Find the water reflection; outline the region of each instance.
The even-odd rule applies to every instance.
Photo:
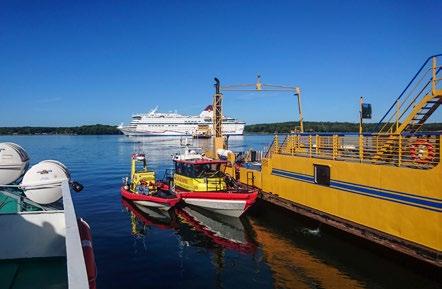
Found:
[[[251,222],[256,236],[256,241],[260,243],[265,258],[272,271],[276,288],[309,288],[313,287],[318,288],[366,288],[356,280],[351,279],[337,268],[313,256],[307,251],[296,246],[296,244],[285,238],[271,231],[255,222]]]
[[[253,242],[244,224],[248,220],[219,215],[200,209],[189,207],[178,208],[174,210],[163,211],[138,205],[124,199],[121,199],[122,204],[126,209],[130,216],[131,231],[132,235],[138,238],[146,235],[150,228],[173,230],[179,235],[182,243],[187,246],[197,246],[209,249],[228,249],[243,253],[250,254],[255,252],[256,246]]]
[[[238,286],[228,288],[246,288],[252,284],[257,288],[404,288],[440,288],[440,282],[433,272],[424,272],[412,266],[407,267],[389,254],[375,249],[369,251],[365,245],[351,239],[347,239],[347,235],[322,227],[318,222],[306,219],[261,201],[245,218],[233,218],[216,214],[202,209],[188,206],[166,212],[158,211],[142,207],[137,207],[131,203],[123,200],[123,204],[130,214],[132,235],[138,240],[137,247],[132,248],[136,253],[140,249],[139,239],[142,238],[144,249],[151,240],[145,240],[149,233],[156,230],[172,232],[176,239],[177,247],[168,247],[169,252],[175,252],[179,255],[181,275],[184,276],[196,268],[192,265],[203,262],[207,267],[198,267],[211,273],[211,288],[226,288],[224,283],[236,280]],[[244,275],[247,271],[250,276],[228,275],[238,270]]]
[[[126,209],[130,216],[131,231],[132,235],[139,237],[140,236],[144,236],[148,226],[151,226],[160,229],[172,229],[174,226],[174,215],[172,215],[167,211],[158,210],[153,208],[149,208],[135,204],[122,198],[121,202],[124,208]]]
[[[249,235],[243,223],[247,221],[247,219],[243,219],[220,215],[206,211],[205,210],[187,206],[176,210],[176,213],[179,217],[181,222],[192,226],[193,230],[210,239],[215,244],[220,246],[220,247],[238,251],[244,253],[252,253],[255,251],[256,247]]]

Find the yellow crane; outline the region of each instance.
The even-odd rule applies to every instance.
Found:
[[[289,92],[294,94],[297,98],[298,113],[299,121],[299,131],[304,133],[303,126],[303,121],[301,101],[301,89],[297,86],[290,86],[266,84],[261,83],[261,78],[259,74],[257,77],[256,83],[229,85],[222,86],[219,79],[215,77],[215,93],[213,97],[213,129],[214,133],[213,142],[213,156],[217,158],[217,150],[226,148],[226,143],[222,133],[222,105],[223,93],[224,91],[237,92]],[[298,130],[296,127],[295,130]]]

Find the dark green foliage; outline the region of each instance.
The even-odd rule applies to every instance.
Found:
[[[114,126],[97,124],[95,125],[87,125],[76,127],[0,127],[0,135],[10,135],[14,134],[23,135],[35,135],[48,134],[52,135],[56,134],[65,135],[116,135],[122,133]]]
[[[0,135],[11,135],[15,134],[22,135],[31,135],[52,134],[67,135],[117,135],[122,133],[115,126],[95,124],[97,125],[87,125],[76,127],[0,127]],[[356,132],[360,129],[358,123],[342,122],[304,122],[304,128],[305,132]],[[245,133],[288,133],[294,129],[300,123],[288,122],[284,122],[282,123],[259,124],[249,125],[245,127]],[[442,131],[442,123],[429,123],[424,125],[423,129],[420,131]],[[364,124],[364,132],[372,132],[377,124],[373,123]]]
[[[304,132],[357,132],[359,131],[359,123],[341,122],[304,122]],[[295,127],[299,126],[299,123],[291,122],[284,122],[280,123],[261,124],[247,125],[245,128],[245,132],[248,133],[288,133],[294,130]],[[442,130],[442,123],[429,123],[424,125],[421,131],[437,131]],[[374,132],[377,123],[368,123],[363,125],[364,132]]]

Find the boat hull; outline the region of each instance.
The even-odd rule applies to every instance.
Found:
[[[245,213],[255,202],[257,197],[257,192],[245,193],[238,193],[216,192],[177,192],[177,195],[187,204],[202,208],[219,214],[234,217],[239,217]]]
[[[116,128],[118,128],[124,135],[129,136],[192,136],[195,129],[194,127],[187,128],[187,127],[177,130],[160,129],[158,130],[148,130],[137,128],[130,128],[126,126],[120,126]],[[235,136],[236,135],[243,135],[244,128],[244,124],[239,124],[238,128],[228,129],[223,129],[223,135]],[[197,137],[200,138],[202,137]]]
[[[138,205],[153,208],[164,210],[168,210],[176,205],[180,201],[180,197],[170,198],[165,198],[156,196],[137,194],[125,189],[124,187],[121,187],[120,192],[122,196],[126,199],[131,201]]]

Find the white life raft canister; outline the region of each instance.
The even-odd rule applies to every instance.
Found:
[[[29,159],[28,155],[24,149],[18,145],[14,143],[4,142],[6,143],[0,143],[0,185],[7,185],[12,183],[16,181],[21,177],[22,177],[29,165]]]
[[[62,196],[62,192],[61,185],[63,181],[70,181],[70,174],[67,168],[60,162],[53,160],[44,160],[33,166],[26,172],[20,185],[24,192],[27,198],[39,204],[49,204],[58,201]]]

